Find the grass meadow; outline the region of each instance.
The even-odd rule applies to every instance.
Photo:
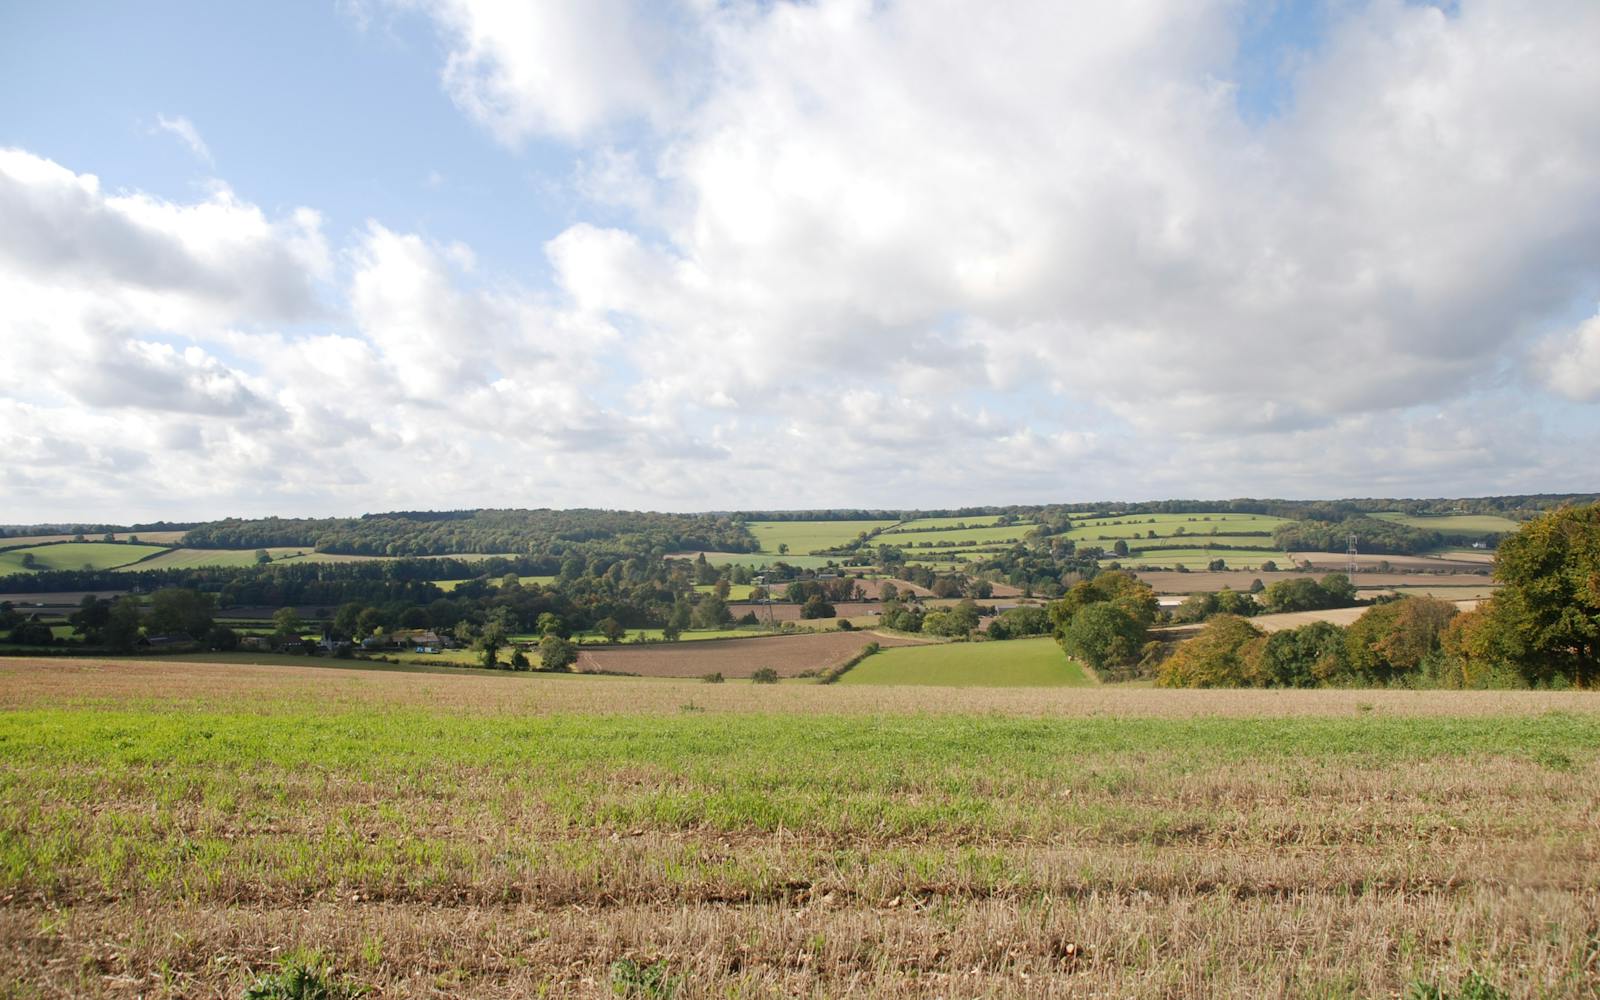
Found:
[[[0,551],[0,575],[30,572],[22,563],[23,555],[32,555],[37,569],[49,570],[108,569],[123,566],[162,552],[164,547],[155,545],[96,542],[67,542]]]
[[[1127,565],[1149,565],[1165,567],[1185,566],[1190,569],[1203,569],[1216,559],[1224,559],[1228,568],[1243,569],[1255,569],[1267,561],[1272,561],[1281,568],[1292,565],[1288,555],[1281,551],[1272,549],[1147,548],[1131,550],[1129,555],[1124,557],[1107,556],[1106,561],[1119,561]]]
[[[983,527],[995,525],[1000,515],[976,515],[967,517],[956,516],[946,517],[932,517],[917,519],[900,523],[891,531],[898,532],[926,530],[946,530],[961,527]]]
[[[1411,515],[1395,512],[1373,514],[1377,518],[1426,530],[1459,535],[1513,534],[1522,527],[1521,522],[1493,515]]]
[[[1600,703],[1585,694],[1027,689],[721,684],[628,679],[353,670],[310,665],[6,660],[0,675],[0,996],[233,996],[294,957],[314,954],[329,980],[385,996],[610,995],[616,977],[652,968],[682,996],[1385,996],[1483,981],[1514,998],[1590,995],[1599,984]]]
[[[790,554],[804,555],[813,551],[832,548],[855,539],[863,531],[872,531],[892,526],[897,522],[882,520],[861,520],[857,521],[796,521],[748,522],[747,527],[759,541],[761,554],[776,555],[781,544],[786,544]]]
[[[1162,538],[1170,538],[1179,526],[1183,527],[1186,534],[1207,534],[1215,527],[1219,533],[1272,531],[1287,519],[1264,515],[1231,513],[1197,514],[1147,514],[1112,516],[1079,520],[1075,519],[1067,537],[1080,541],[1094,541],[1104,539],[1131,538],[1155,529]]]
[[[963,642],[900,647],[880,651],[840,677],[839,683],[857,685],[914,685],[960,687],[1080,687],[1095,683],[1077,662],[1068,659],[1053,639],[1047,637],[999,642]]]

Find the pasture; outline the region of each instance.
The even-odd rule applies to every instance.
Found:
[[[967,527],[983,527],[995,525],[1000,515],[975,515],[971,516],[933,517],[923,518],[902,522],[885,532],[885,534],[933,530],[938,531]]]
[[[933,531],[905,532],[892,531],[881,534],[874,540],[881,545],[893,545],[902,548],[910,553],[930,548],[952,546],[974,547],[983,546],[996,546],[1005,543],[1020,541],[1037,526],[1029,522],[1005,526],[974,527]]]
[[[86,568],[101,570],[125,566],[164,551],[164,546],[139,544],[92,542],[67,542],[56,544],[46,544],[0,551],[0,575],[31,572],[35,570],[76,570]],[[23,557],[31,555],[34,563],[32,568],[23,565]]]
[[[761,554],[778,555],[780,545],[787,545],[788,554],[805,555],[817,550],[830,549],[853,540],[863,531],[873,531],[893,526],[897,522],[885,520],[843,520],[839,521],[755,521],[747,523],[747,527],[759,542]]]
[[[1514,533],[1522,526],[1521,522],[1494,515],[1409,515],[1397,512],[1385,512],[1371,515],[1376,518],[1416,528],[1454,535],[1477,536]]]
[[[890,648],[868,658],[841,676],[838,683],[857,685],[913,685],[959,687],[1082,687],[1095,682],[1080,664],[1068,658],[1052,638],[1044,637],[997,642],[961,642]]]
[[[1187,535],[1208,534],[1215,528],[1218,533],[1270,532],[1287,519],[1264,515],[1235,513],[1180,513],[1176,514],[1133,514],[1072,520],[1073,527],[1066,536],[1079,541],[1093,541],[1144,536],[1153,529],[1161,539],[1173,537],[1180,526]]]
[[[139,565],[139,570],[211,567],[246,567],[257,565],[256,550],[206,549],[179,548],[170,550]],[[274,547],[266,549],[273,563],[293,559],[299,561],[313,561],[314,552],[309,547]]]
[[[1600,702],[1586,694],[1016,689],[777,685],[201,663],[7,660],[0,671],[0,991],[21,996],[239,995],[259,977],[314,955],[328,982],[385,996],[609,995],[644,967],[675,984],[678,996],[1390,996],[1481,981],[1514,998],[1590,995],[1597,981],[1594,816],[1600,812]]]
[[[1125,557],[1105,556],[1103,561],[1119,561],[1127,565],[1146,565],[1174,568],[1180,565],[1193,569],[1206,567],[1215,559],[1223,559],[1230,569],[1256,569],[1269,560],[1281,567],[1292,565],[1290,559],[1284,552],[1272,549],[1252,549],[1156,548],[1133,550]]]

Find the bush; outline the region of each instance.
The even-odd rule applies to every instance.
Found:
[[[333,973],[331,969],[316,956],[286,959],[277,972],[262,976],[246,989],[243,995],[244,1000],[344,1000],[361,996],[367,992],[363,987]]]
[[[714,684],[719,684],[724,683],[725,679],[721,672],[713,672],[702,675],[701,679],[703,683]]]
[[[626,997],[669,998],[675,996],[682,984],[682,976],[673,976],[664,959],[644,966],[626,957],[612,963],[610,970],[611,991],[616,995]]]
[[[776,684],[779,680],[779,676],[775,669],[769,667],[765,667],[756,670],[751,677],[752,683],[759,684]]]

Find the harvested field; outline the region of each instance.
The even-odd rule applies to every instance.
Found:
[[[653,644],[646,646],[618,646],[581,650],[576,667],[577,671],[621,673],[650,677],[694,678],[717,671],[730,678],[746,678],[762,667],[774,669],[781,677],[792,677],[807,671],[820,671],[838,665],[858,654],[871,641],[885,647],[920,644],[915,639],[861,632],[828,632],[804,635],[781,635],[761,638],[721,640],[689,644]]]
[[[1455,992],[1474,975],[1514,998],[1588,996],[1598,987],[1600,700],[1585,694],[1536,693],[933,689],[700,683],[595,677],[394,674],[331,668],[124,662],[0,661],[0,991],[19,996],[233,996],[301,952],[316,951],[337,979],[387,997],[612,996],[613,962],[659,963],[683,996],[911,997],[916,996],[1400,996],[1418,984]]]
[[[837,602],[833,604],[837,617],[849,617],[880,614],[881,603],[873,600],[857,602]],[[802,605],[775,601],[770,606],[772,618],[776,622],[801,621]],[[749,602],[729,602],[728,607],[736,620],[747,613],[755,613],[760,620],[766,621],[769,605]],[[818,619],[809,623],[830,628],[831,622],[827,619]]]
[[[1351,624],[1367,611],[1369,606],[1274,614],[1259,615],[1250,619],[1255,626],[1269,633],[1289,628],[1293,628],[1319,621],[1324,621],[1343,626]],[[1480,603],[1476,597],[1452,601],[1460,611],[1472,610]]]
[[[1358,554],[1355,559],[1359,567],[1375,567],[1386,562],[1398,572],[1420,571],[1473,573],[1484,571],[1492,566],[1492,560],[1449,558],[1434,556],[1418,556],[1371,554]],[[1330,571],[1344,571],[1350,557],[1344,553],[1308,552],[1292,552],[1287,555],[1296,562],[1309,562],[1315,569]]]
[[[1318,580],[1324,571],[1313,574],[1286,572],[1237,571],[1180,573],[1173,571],[1140,571],[1135,574],[1160,594],[1186,594],[1218,591],[1225,587],[1236,590],[1248,590],[1254,580],[1260,579],[1265,586],[1281,580],[1309,577]],[[1494,582],[1482,572],[1487,567],[1477,567],[1478,572],[1462,573],[1387,573],[1361,572],[1351,580],[1360,589],[1387,588],[1398,586],[1415,586],[1439,588],[1455,585],[1480,589]]]

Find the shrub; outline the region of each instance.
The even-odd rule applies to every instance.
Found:
[[[676,995],[682,984],[682,976],[673,976],[664,959],[647,965],[642,965],[632,959],[625,958],[613,962],[610,968],[610,980],[613,994],[625,997],[670,998]]]
[[[243,1000],[342,1000],[361,996],[367,992],[365,988],[333,973],[331,969],[315,955],[302,958],[289,958],[282,963],[278,971],[261,977],[245,990]]]
[[[713,672],[702,675],[701,679],[703,683],[714,684],[719,684],[724,683],[725,679],[721,672]]]
[[[759,684],[774,684],[778,683],[779,677],[775,669],[768,667],[764,667],[756,670],[751,677],[752,683]]]

